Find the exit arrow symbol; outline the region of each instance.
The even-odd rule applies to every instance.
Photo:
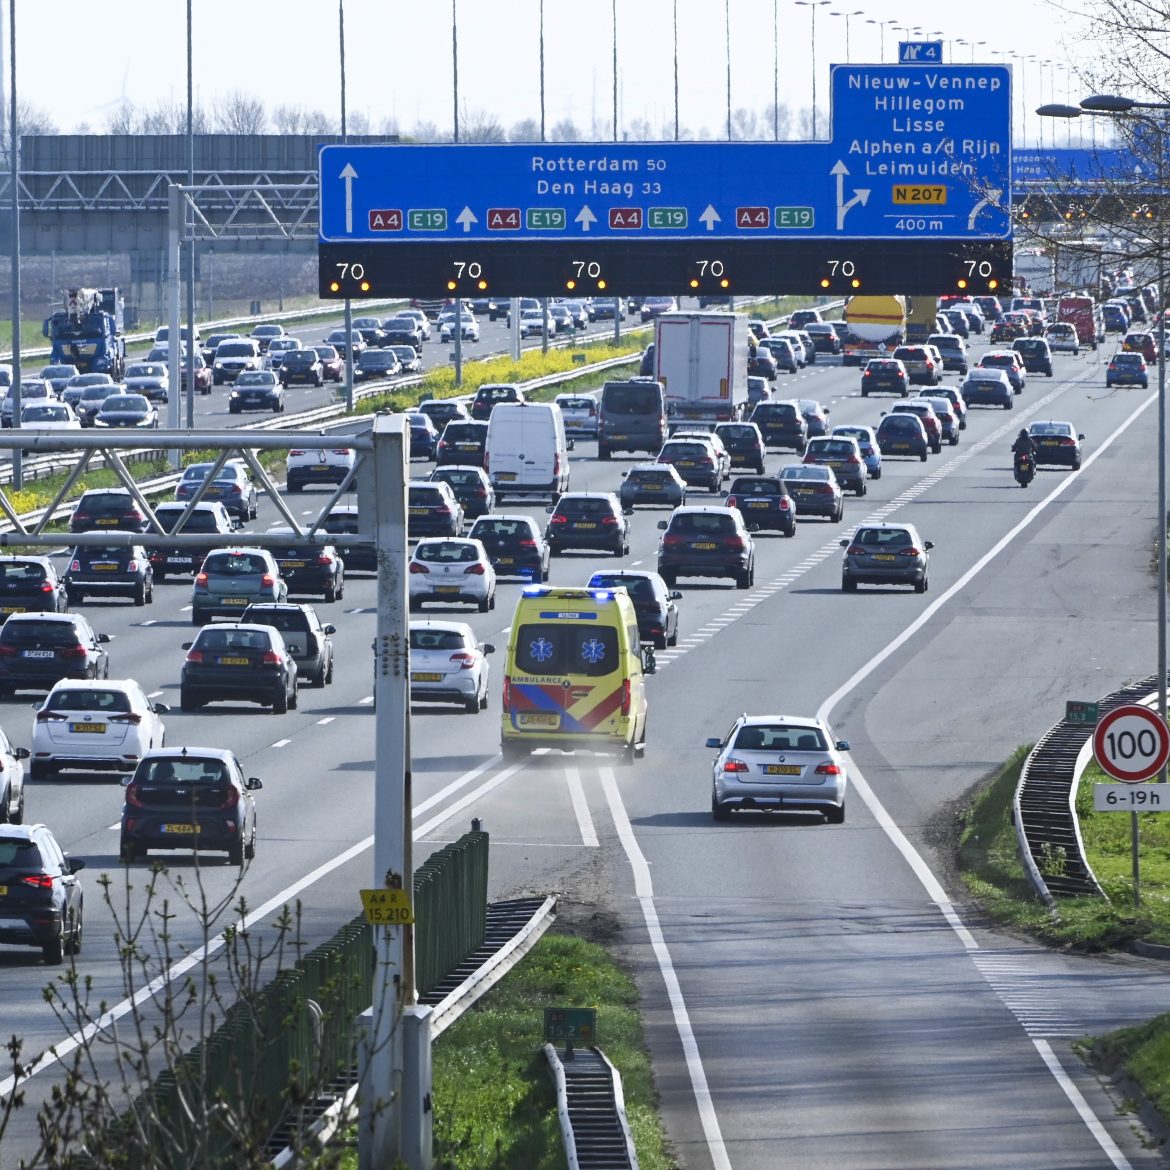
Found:
[[[471,210],[469,206],[465,206],[458,216],[455,218],[455,222],[463,226],[464,233],[469,233],[471,229],[471,224],[478,222],[477,218]]]
[[[708,204],[707,206],[698,218],[706,227],[709,232],[714,230],[715,223],[720,221],[721,217],[715,210],[712,204]]]
[[[583,205],[579,213],[574,217],[576,222],[580,224],[583,232],[589,232],[591,224],[595,223],[598,219],[587,205]]]
[[[351,164],[347,163],[338,176],[345,182],[345,230],[347,234],[352,233],[353,225],[352,181],[359,176]]]
[[[837,227],[838,232],[843,230],[845,217],[848,211],[857,204],[865,205],[870,194],[870,189],[854,189],[853,198],[846,202],[844,198],[844,176],[850,173],[842,160],[838,160],[830,172],[836,179]]]
[[[1003,191],[996,189],[989,189],[986,196],[974,205],[968,217],[967,228],[970,231],[975,230],[975,220],[980,210],[987,206],[996,206]]]

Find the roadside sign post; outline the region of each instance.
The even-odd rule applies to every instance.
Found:
[[[1170,728],[1162,715],[1140,704],[1124,704],[1109,712],[1097,722],[1093,737],[1094,758],[1106,774],[1127,785],[1139,785],[1162,772],[1170,758]],[[1146,787],[1148,805],[1133,798],[1122,805],[1131,809],[1131,849],[1135,907],[1140,906],[1139,822],[1137,808],[1144,805],[1152,810],[1165,794],[1161,790],[1170,789],[1170,785],[1159,784]],[[1098,795],[1095,790],[1094,803],[1097,808]],[[1101,785],[1097,788],[1107,788],[1115,786]],[[1101,798],[1108,800],[1108,793]]]
[[[1070,724],[1091,726],[1095,727],[1099,719],[1099,703],[1091,701],[1070,700],[1066,702],[1065,721]]]
[[[570,1008],[544,1008],[544,1039],[550,1043],[564,1042],[565,1046],[564,1061],[574,1060],[574,1043],[593,1043],[596,1039],[596,1009],[588,1008],[568,1007]]]

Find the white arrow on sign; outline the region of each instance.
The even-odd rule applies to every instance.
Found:
[[[471,229],[471,224],[478,222],[477,218],[471,210],[469,206],[465,206],[455,219],[455,223],[461,224],[465,233],[469,233]]]
[[[838,232],[843,230],[846,214],[852,207],[858,204],[865,205],[870,194],[870,189],[854,189],[853,198],[845,202],[844,197],[844,176],[850,173],[843,160],[838,160],[829,173],[836,177],[837,227]]]
[[[580,224],[583,232],[588,232],[590,229],[590,225],[596,222],[597,218],[588,205],[584,205],[579,213],[574,217],[576,222]]]
[[[348,162],[338,176],[345,182],[345,229],[347,234],[352,233],[353,225],[352,182],[359,175]]]
[[[974,230],[976,218],[980,210],[987,206],[998,206],[998,201],[1003,191],[996,189],[989,189],[985,198],[976,203],[969,214],[967,225],[968,230]]]
[[[712,205],[708,204],[698,218],[705,224],[708,231],[713,231],[715,223],[721,221],[721,216],[717,213]]]

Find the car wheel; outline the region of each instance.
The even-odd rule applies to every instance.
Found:
[[[837,509],[832,519],[832,522],[839,523],[843,520],[843,501],[838,504]]]
[[[1009,410],[1013,409],[1013,403],[1010,399],[1005,402],[1003,407],[1005,410]]]
[[[675,629],[671,634],[666,637],[665,644],[668,648],[677,646],[678,642],[678,630],[676,625]]]
[[[713,792],[711,807],[712,819],[716,822],[728,822],[730,819],[730,809],[719,801]]]
[[[840,824],[845,822],[845,807],[844,802],[839,806],[834,806],[824,811],[825,823],[832,824]]]
[[[855,490],[855,495],[859,497],[864,497],[867,493],[867,483],[862,480]]]
[[[931,445],[931,452],[935,454],[941,453],[942,445],[940,440]]]
[[[244,858],[247,860],[255,859],[257,834],[255,821],[253,821],[252,831],[248,841],[244,847]]]
[[[134,606],[143,606],[147,603],[148,597],[144,580],[136,586],[133,598]]]
[[[868,397],[868,389],[862,387],[861,392],[861,397],[865,398]]]
[[[180,695],[180,710],[184,712],[192,712],[198,710],[202,707],[202,703],[195,699],[191,692],[185,688],[181,688]]]
[[[858,585],[857,581],[848,575],[843,575],[841,588],[843,592],[851,593],[857,591]]]
[[[674,573],[667,572],[660,569],[660,574],[667,587],[672,589],[676,587],[677,578]]]
[[[914,589],[916,593],[922,594],[927,592],[929,587],[928,578],[924,577],[921,581],[914,582]]]
[[[35,760],[31,760],[29,766],[29,778],[34,781],[44,781],[52,778],[56,770],[50,761]]]
[[[192,610],[192,626],[200,627],[206,624],[208,619],[205,615],[194,610]]]
[[[295,684],[293,689],[287,700],[288,709],[293,710],[297,709],[299,705],[299,693]]]
[[[1072,467],[1073,471],[1079,470],[1081,466],[1081,461],[1082,460],[1078,459],[1073,462]]]
[[[283,714],[287,713],[289,706],[288,695],[282,686],[280,689],[273,697],[271,709],[273,714]]]
[[[69,940],[65,947],[65,953],[73,956],[81,954],[83,938],[83,918],[80,908],[75,916],[73,927],[70,933]]]
[[[477,695],[463,701],[463,705],[464,713],[469,714],[477,714],[480,709],[480,701]]]
[[[135,843],[124,837],[121,839],[119,852],[120,860],[124,863],[132,863],[140,856],[144,855],[144,851]]]
[[[157,583],[164,583],[166,579],[166,572],[162,568],[154,571],[154,581]]]
[[[228,848],[227,857],[228,864],[239,867],[244,864],[244,848],[242,840],[235,840],[230,843]]]
[[[598,459],[604,461],[610,460],[611,456],[611,450],[606,446],[599,444],[598,449]]]
[[[84,599],[84,595],[82,592],[71,589],[67,591],[67,601],[69,605],[78,605],[83,603]]]
[[[920,454],[920,461],[926,462],[928,458],[928,452],[924,449]]]
[[[45,965],[60,965],[63,961],[63,941],[60,936],[41,946]]]
[[[479,600],[477,604],[479,613],[488,613],[492,607],[492,598],[486,596]]]
[[[735,579],[736,588],[741,590],[750,588],[752,583],[752,572],[750,569],[736,574]]]
[[[325,603],[334,603],[338,598],[338,594],[335,585],[332,583],[324,590],[323,599]]]

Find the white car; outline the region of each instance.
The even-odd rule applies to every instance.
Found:
[[[486,707],[489,670],[486,656],[496,651],[492,643],[479,643],[471,627],[464,623],[426,620],[414,620],[409,623],[410,673],[410,692],[412,701],[457,703],[473,714]]]
[[[771,335],[772,338],[786,340],[792,348],[798,366],[803,367],[808,366],[813,359],[798,331],[783,331]]]
[[[81,424],[72,407],[63,402],[35,403],[22,407],[21,426],[47,430],[81,430]]]
[[[30,771],[31,780],[44,780],[63,769],[133,771],[144,752],[164,745],[165,727],[160,716],[170,709],[164,704],[151,702],[135,680],[89,679],[62,679],[54,685],[34,719]]]
[[[829,824],[844,822],[847,782],[846,763],[841,753],[849,751],[848,741],[838,740],[825,722],[809,716],[740,715],[724,738],[708,738],[705,746],[719,750],[713,765],[712,816],[715,821],[729,820],[731,810],[814,811],[822,813]]]
[[[286,484],[288,492],[299,492],[306,486],[319,483],[331,485],[341,484],[350,474],[355,464],[356,454],[353,448],[339,447],[313,450],[296,448],[289,450],[286,460]]]
[[[480,341],[480,332],[478,322],[474,316],[469,313],[464,313],[461,318],[462,324],[462,336],[464,340]],[[442,320],[440,330],[440,342],[449,342],[454,338],[455,320],[453,315]]]
[[[1047,326],[1044,333],[1044,337],[1047,342],[1052,353],[1065,352],[1078,355],[1080,351],[1079,339],[1074,326],[1068,323],[1059,322]]]
[[[546,322],[549,336],[554,336],[556,331],[555,323],[551,317],[537,310],[523,310],[520,315],[519,330],[521,338],[532,336],[543,336]]]
[[[417,611],[424,602],[469,603],[477,605],[480,612],[487,612],[495,607],[496,574],[482,542],[477,539],[457,537],[423,538],[416,546],[408,567],[408,590],[410,611]]]

